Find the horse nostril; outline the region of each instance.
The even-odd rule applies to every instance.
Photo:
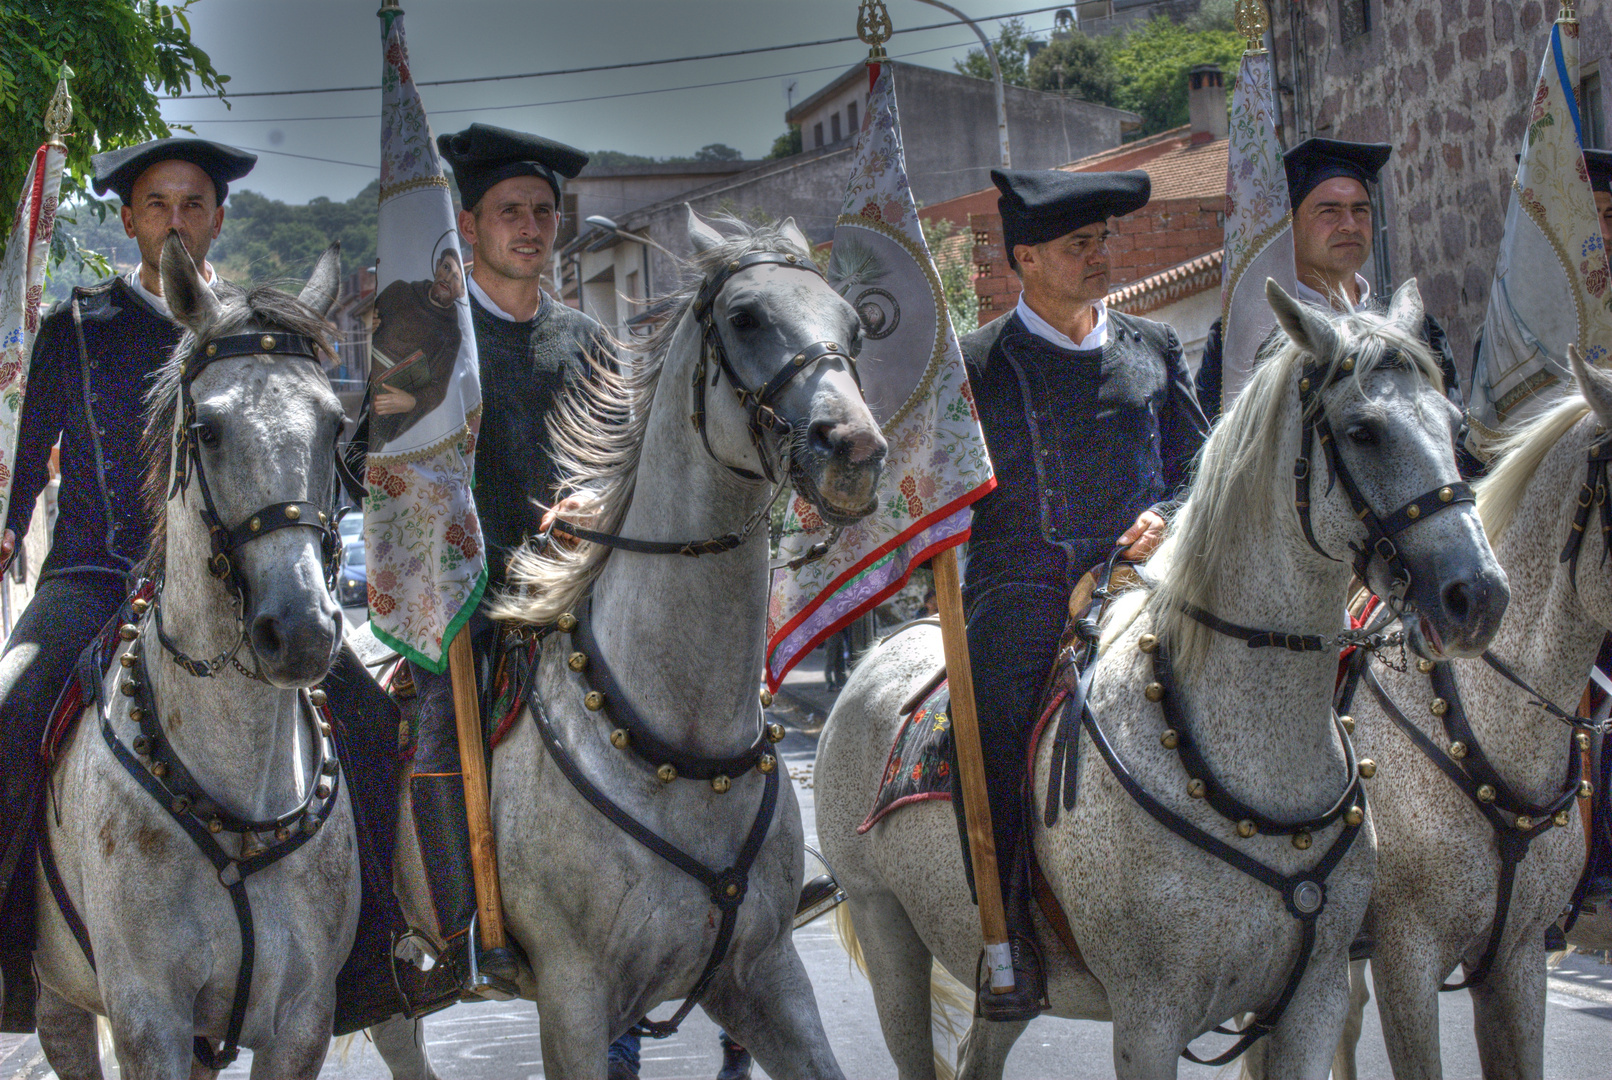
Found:
[[[259,656],[272,657],[279,655],[285,643],[278,620],[268,615],[261,615],[253,621],[251,629],[251,639],[254,650]]]
[[[1473,597],[1471,588],[1466,582],[1457,580],[1447,585],[1441,596],[1444,612],[1451,622],[1458,625],[1464,625],[1469,619],[1473,610]]]
[[[815,455],[830,456],[835,453],[839,441],[836,437],[837,425],[828,421],[821,421],[811,425],[808,431],[807,441],[808,447]]]

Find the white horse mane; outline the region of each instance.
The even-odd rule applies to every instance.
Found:
[[[1169,526],[1168,536],[1148,561],[1141,586],[1113,607],[1104,629],[1104,644],[1115,638],[1144,610],[1151,614],[1153,631],[1171,642],[1173,664],[1185,675],[1197,670],[1205,657],[1212,632],[1184,614],[1187,606],[1213,609],[1215,583],[1235,569],[1229,565],[1235,537],[1246,530],[1248,520],[1276,520],[1296,541],[1300,536],[1297,516],[1275,502],[1283,478],[1290,475],[1291,463],[1283,452],[1282,439],[1292,423],[1290,397],[1301,372],[1313,357],[1279,330],[1264,346],[1248,385],[1214,428],[1200,451],[1190,492]],[[1327,312],[1338,343],[1332,356],[1319,359],[1330,380],[1345,357],[1355,357],[1354,380],[1358,382],[1380,367],[1407,359],[1433,386],[1442,386],[1442,374],[1424,342],[1384,315],[1360,309],[1342,316]],[[1317,448],[1312,468],[1326,468]]]
[[[1548,453],[1590,412],[1590,407],[1580,391],[1568,393],[1556,404],[1495,443],[1495,464],[1487,476],[1475,484],[1476,507],[1491,543],[1496,543],[1511,523],[1531,481]]]
[[[723,243],[697,252],[682,264],[683,279],[678,289],[659,301],[669,313],[653,335],[641,344],[612,341],[614,346],[633,360],[616,368],[590,357],[591,378],[568,383],[547,419],[555,465],[562,477],[561,495],[580,493],[590,498],[597,531],[613,532],[619,528],[632,499],[640,457],[658,381],[677,332],[705,279],[722,265],[754,252],[787,252],[809,257],[810,253],[799,249],[776,223],[753,225],[730,215],[719,215],[714,220],[735,233]],[[571,548],[557,542],[540,547],[529,542],[510,555],[505,586],[488,609],[493,618],[531,625],[546,625],[573,608],[593,584],[612,548],[585,542]]]

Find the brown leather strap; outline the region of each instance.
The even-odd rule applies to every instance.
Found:
[[[1083,955],[1075,939],[1066,914],[1042,872],[1038,862],[1031,858],[1031,879],[1032,891],[1043,916],[1059,941],[1081,967],[1085,967]]]

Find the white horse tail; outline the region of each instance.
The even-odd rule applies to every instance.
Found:
[[[932,961],[930,995],[932,1023],[934,1030],[943,1034],[945,1040],[933,1050],[937,1080],[955,1080],[955,1069],[951,1055],[943,1052],[945,1046],[957,1048],[966,1032],[969,1019],[972,1015],[975,995],[936,961]],[[847,905],[842,903],[834,910],[834,925],[837,938],[851,961],[865,979],[870,973]]]

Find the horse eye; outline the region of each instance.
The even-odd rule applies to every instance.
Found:
[[[1367,424],[1356,424],[1348,428],[1346,432],[1347,437],[1355,444],[1363,446],[1375,445],[1378,440],[1375,432]]]
[[[730,325],[737,330],[748,330],[758,328],[759,322],[753,315],[746,311],[736,311],[729,318]]]
[[[215,447],[218,443],[217,434],[209,424],[199,422],[191,426],[193,434],[199,444],[210,447]]]

